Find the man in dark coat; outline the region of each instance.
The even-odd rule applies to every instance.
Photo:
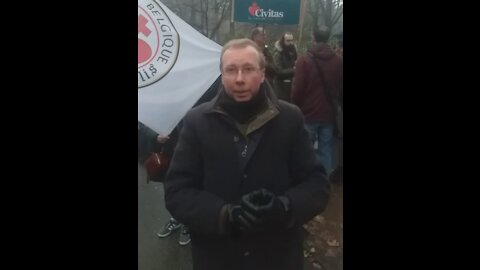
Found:
[[[278,98],[286,101],[290,102],[291,90],[292,86],[292,82],[294,75],[294,68],[295,62],[297,58],[297,52],[296,48],[294,44],[294,38],[292,33],[288,32],[285,32],[280,39],[275,42],[275,50],[273,56],[273,61],[275,68],[277,72],[274,81],[274,88],[276,92]]]
[[[265,83],[265,59],[258,46],[248,38],[229,41],[222,50],[221,57],[222,84],[214,100],[200,105],[188,112],[183,121],[183,125],[173,159],[165,181],[165,198],[167,210],[181,222],[189,226],[191,231],[193,264],[195,270],[282,270],[303,269],[303,244],[304,233],[302,225],[324,210],[328,201],[330,189],[324,168],[316,157],[305,128],[302,113],[296,106],[277,99],[269,84]]]

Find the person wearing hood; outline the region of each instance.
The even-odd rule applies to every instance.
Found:
[[[316,156],[304,125],[302,113],[295,105],[277,99],[270,85],[265,81],[265,59],[259,47],[251,39],[233,39],[223,47],[220,58],[221,82],[217,96],[211,101],[191,109],[184,118],[179,140],[164,185],[166,207],[179,221],[190,228],[193,265],[194,270],[280,270],[303,269],[303,242],[305,233],[302,225],[324,210],[329,199],[330,187],[325,170]]]
[[[273,58],[273,62],[275,66],[277,72],[274,81],[274,88],[276,92],[278,98],[286,101],[290,103],[291,90],[292,86],[292,82],[294,75],[294,68],[295,62],[297,58],[297,50],[294,44],[293,34],[289,32],[285,32],[280,39],[275,42]]]
[[[328,175],[332,170],[332,147],[334,139],[334,127],[336,112],[332,103],[332,98],[339,101],[343,105],[343,61],[327,43],[330,35],[330,28],[323,26],[313,30],[312,37],[313,45],[305,55],[299,56],[295,65],[295,78],[292,91],[292,102],[301,109],[305,117],[306,126],[309,132],[312,142],[317,144],[317,154],[327,170]]]

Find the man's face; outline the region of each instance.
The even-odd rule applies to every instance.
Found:
[[[226,93],[238,102],[245,102],[250,100],[259,90],[261,84],[264,80],[264,69],[260,69],[259,60],[259,55],[256,49],[251,46],[248,46],[244,48],[231,48],[226,50],[223,55],[221,60],[222,62],[222,82],[225,88]]]
[[[295,44],[294,43],[293,35],[287,34],[284,37],[284,45],[287,47],[291,47]]]

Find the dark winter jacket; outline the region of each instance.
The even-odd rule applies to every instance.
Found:
[[[275,50],[273,56],[273,61],[275,66],[276,72],[276,76],[274,80],[274,88],[276,92],[278,98],[286,101],[290,101],[291,94],[292,82],[294,75],[294,67],[297,56],[296,48],[291,51],[286,51],[281,47],[280,41],[276,41],[275,46]]]
[[[225,114],[217,105],[218,97],[189,111],[184,119],[179,141],[165,182],[165,195],[166,207],[172,215],[182,223],[189,226],[191,231],[194,270],[236,270],[245,269],[280,270],[303,269],[303,224],[324,210],[328,200],[330,187],[325,175],[324,168],[316,157],[306,130],[301,112],[296,106],[276,99],[269,85],[265,83],[261,86],[268,89],[268,107],[254,120],[250,122],[243,135],[231,117]],[[264,187],[278,196],[282,195],[288,197],[291,204],[292,226],[288,229],[272,228],[259,234],[235,236],[221,234],[219,219],[220,210],[227,203],[238,203],[242,195]]]
[[[302,111],[305,117],[306,123],[328,123],[334,121],[335,113],[327,97],[325,90],[324,83],[321,79],[317,68],[309,55],[306,54],[299,57],[295,66],[295,74],[294,83],[292,91],[292,103],[296,104]],[[335,54],[333,50],[325,44],[321,44],[313,47],[307,51],[313,55],[322,69],[324,76],[331,88],[333,93],[341,100],[343,99],[343,60]]]
[[[269,47],[264,47],[262,51],[264,55],[265,59],[265,76],[271,85],[273,85],[273,81],[275,77],[277,72],[275,66],[273,62],[273,57],[268,48]]]
[[[156,143],[157,143],[156,139],[158,135],[155,131],[151,129],[142,123],[138,121],[138,161],[142,163],[143,163],[150,154],[152,152],[153,152],[156,147]]]

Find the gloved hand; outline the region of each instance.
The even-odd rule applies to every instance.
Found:
[[[241,205],[243,212],[241,216],[247,221],[245,222],[252,225],[256,231],[263,230],[267,228],[278,227],[283,228],[287,227],[290,216],[290,212],[289,201],[287,197],[281,196],[277,197],[271,192],[265,189],[259,189],[243,196],[241,200]]]
[[[233,235],[237,235],[243,233],[253,233],[258,231],[260,227],[259,225],[263,223],[263,220],[256,217],[249,213],[244,211],[240,205],[227,204],[228,220],[231,227],[231,231]]]

